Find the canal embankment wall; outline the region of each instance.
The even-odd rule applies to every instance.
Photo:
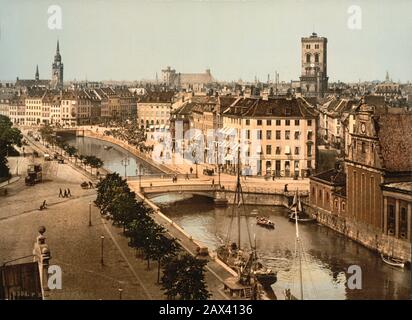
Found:
[[[304,205],[309,213],[316,217],[318,223],[319,223],[330,228],[352,240],[374,251],[385,254],[388,254],[402,260],[411,262],[411,251],[412,249],[410,241],[399,239],[383,234],[381,230],[372,227],[372,226],[355,221],[347,217],[339,216],[330,212],[317,207],[312,206],[308,204],[304,204]]]

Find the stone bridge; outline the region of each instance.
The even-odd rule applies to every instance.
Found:
[[[217,193],[224,193],[230,204],[233,201],[235,193],[235,185],[224,186],[226,187],[221,190],[217,184],[213,185],[210,183],[196,183],[192,182],[185,184],[166,184],[158,185],[142,186],[140,190],[142,194],[149,198],[153,198],[160,195],[171,193],[183,193],[203,196],[214,199],[217,197]],[[261,187],[244,187],[242,188],[245,204],[264,205],[272,205],[289,206],[295,193],[293,192],[285,192],[280,189]],[[299,193],[303,201],[305,201],[308,195],[308,191],[300,191]]]

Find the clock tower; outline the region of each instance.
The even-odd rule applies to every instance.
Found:
[[[301,40],[301,71],[300,82],[303,95],[308,96],[314,96],[323,97],[328,88],[327,63],[327,38],[318,36],[315,32],[309,37],[303,37]]]
[[[57,44],[56,53],[54,57],[54,61],[52,65],[52,80],[51,82],[53,87],[57,89],[62,89],[63,87],[63,65],[60,53],[59,46],[59,41],[57,41]]]

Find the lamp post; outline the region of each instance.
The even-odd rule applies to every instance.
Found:
[[[102,267],[104,264],[104,260],[103,258],[104,254],[103,256],[104,250],[104,238],[105,238],[102,234],[100,238],[101,238],[101,263]]]
[[[130,164],[130,161],[127,155],[125,158],[121,160],[121,164],[123,165],[125,169],[124,174],[125,179],[127,180],[127,171],[126,169],[129,164]]]
[[[91,215],[91,209],[92,203],[93,202],[89,201],[89,227],[92,226]]]

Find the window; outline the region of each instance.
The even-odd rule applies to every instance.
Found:
[[[310,49],[310,44],[306,44],[306,49]]]
[[[295,131],[294,136],[295,140],[299,140],[300,136],[300,132],[299,131]]]
[[[307,124],[308,126],[312,126],[312,120],[307,120]]]
[[[271,134],[272,131],[271,130],[267,130],[266,133],[266,138],[267,140],[271,140],[272,135]]]
[[[299,147],[295,147],[295,155],[299,155],[300,148]]]
[[[342,211],[343,213],[345,210],[345,202],[343,202],[341,203]]]
[[[276,126],[280,126],[281,124],[281,120],[276,120]]]
[[[296,120],[295,121],[295,126],[299,126],[300,124],[300,120],[298,119]]]
[[[262,120],[257,120],[257,125],[261,126],[262,124]]]
[[[290,120],[285,120],[285,124],[286,126],[290,126]]]
[[[313,131],[308,131],[307,136],[307,140],[312,140],[313,133],[311,132]]]
[[[276,155],[280,155],[281,153],[281,149],[278,145],[276,148]]]
[[[311,58],[310,55],[311,54],[306,54],[306,63],[310,63]]]
[[[319,49],[319,44],[315,44],[315,49]]]
[[[266,123],[269,127],[271,124],[271,120],[267,120]]]
[[[257,140],[262,140],[262,130],[257,130]]]
[[[362,153],[366,153],[366,143],[363,141],[362,140],[361,147],[361,151]]]
[[[310,145],[307,145],[307,153],[308,157],[312,156],[312,145],[308,144]]]
[[[250,130],[246,130],[246,139],[250,139]]]
[[[319,54],[315,54],[315,62],[318,63],[319,61]]]
[[[271,155],[271,149],[272,151],[271,145],[267,145],[266,148],[266,153],[267,155]]]
[[[250,125],[250,119],[246,119],[246,125]]]
[[[287,130],[285,132],[285,139],[288,140],[290,139],[290,132],[291,131]]]
[[[280,140],[281,138],[281,131],[280,130],[276,130],[276,140]]]
[[[319,202],[320,201],[322,201],[322,190],[319,190],[318,195]]]

